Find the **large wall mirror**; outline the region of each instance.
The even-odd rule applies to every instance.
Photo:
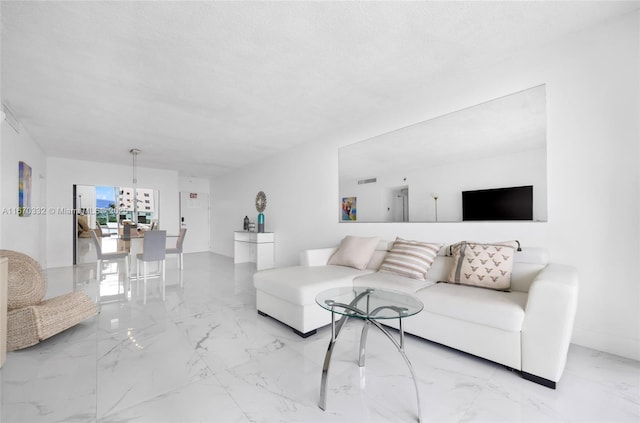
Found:
[[[516,201],[516,206],[530,210],[524,216],[518,213],[504,217],[487,215],[486,220],[520,220],[547,221],[546,120],[546,104],[545,85],[540,85],[359,142],[339,149],[339,192],[340,222],[456,222],[466,220],[484,220],[485,211],[501,206],[503,201]],[[487,208],[474,218],[470,217],[468,197],[475,199],[476,207]],[[522,186],[528,194],[530,199],[522,200]],[[463,210],[463,196],[467,202]]]

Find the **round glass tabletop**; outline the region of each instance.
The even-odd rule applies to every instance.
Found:
[[[410,316],[419,313],[423,308],[423,303],[415,297],[409,294],[397,291],[365,287],[345,287],[326,290],[319,293],[316,297],[316,302],[325,309],[343,315],[365,319],[391,319]]]

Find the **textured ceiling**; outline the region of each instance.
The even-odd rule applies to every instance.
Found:
[[[191,176],[216,175],[304,143],[335,139],[355,128],[377,121],[402,104],[408,91],[454,72],[463,72],[501,60],[520,50],[541,45],[566,34],[638,8],[638,2],[172,2],[49,2],[1,1],[1,96],[32,137],[51,156],[129,164],[131,148],[140,148],[139,166],[174,169]]]

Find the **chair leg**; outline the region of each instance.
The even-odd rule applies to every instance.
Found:
[[[144,292],[144,298],[143,303],[146,304],[147,298],[147,262],[145,261],[143,262],[144,284],[144,288],[143,286]]]
[[[130,277],[130,257],[128,254],[125,258],[125,266],[126,278],[129,279]]]
[[[166,270],[166,266],[165,268],[166,261],[164,260],[162,260],[162,296],[163,302],[165,299],[165,294]]]
[[[125,256],[127,257],[124,257],[125,267],[125,275],[123,284],[125,296],[127,298],[129,298],[129,283],[130,279],[129,270],[129,256]]]
[[[96,278],[98,282],[100,282],[101,276],[101,262],[102,260],[98,258],[97,260],[96,273]]]
[[[136,295],[139,296],[140,274],[140,260],[138,259],[136,259]]]

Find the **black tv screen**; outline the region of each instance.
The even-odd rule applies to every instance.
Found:
[[[462,191],[462,198],[463,221],[496,220],[533,220],[533,186],[514,187],[468,191]]]

